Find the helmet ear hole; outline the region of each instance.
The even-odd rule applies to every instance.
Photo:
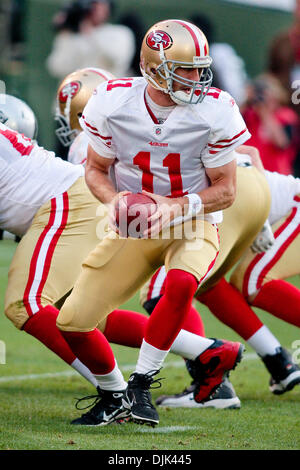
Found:
[[[156,75],[157,73],[157,72],[155,68],[151,68],[150,70],[153,75]]]

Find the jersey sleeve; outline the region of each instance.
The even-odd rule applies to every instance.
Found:
[[[85,134],[87,135],[89,143],[96,153],[105,158],[111,159],[115,158],[116,152],[113,145],[112,136],[107,122],[107,118],[103,112],[99,112],[99,109],[102,109],[100,104],[101,102],[101,91],[97,90],[96,94],[92,95],[86,106],[80,119],[80,124]]]
[[[205,167],[210,168],[215,168],[227,164],[235,158],[235,154],[233,150],[247,141],[251,136],[247,128],[243,118],[233,98],[227,92],[222,92],[222,96],[220,106],[216,106],[216,114],[215,121],[210,134],[208,144],[202,156],[202,160]]]

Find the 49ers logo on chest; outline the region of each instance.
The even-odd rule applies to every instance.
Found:
[[[146,43],[151,49],[156,50],[160,50],[160,45],[162,44],[164,50],[169,48],[172,46],[173,42],[172,38],[166,32],[159,30],[155,31],[150,32],[146,39]]]
[[[59,97],[59,99],[61,103],[65,103],[70,96],[71,100],[79,91],[81,87],[81,82],[77,81],[73,81],[75,82],[71,82],[65,85],[60,92]]]

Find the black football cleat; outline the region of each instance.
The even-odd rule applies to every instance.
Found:
[[[155,371],[151,371],[145,374],[133,373],[128,380],[128,397],[131,403],[131,420],[138,424],[147,424],[153,427],[159,423],[159,416],[156,409],[153,405],[151,399],[151,394],[149,390],[151,388],[158,388],[161,386],[160,379],[153,380],[153,376],[159,373],[159,369]],[[152,387],[150,386],[155,383],[160,384],[156,387]]]
[[[274,394],[279,395],[291,390],[298,384],[300,384],[300,368],[293,361],[291,356],[285,348],[279,347],[275,355],[268,355],[261,357],[266,367],[271,375],[269,386],[270,391]]]
[[[97,389],[98,395],[89,396],[79,399],[76,404],[76,409],[85,409],[93,406],[89,411],[80,417],[73,420],[71,424],[75,425],[96,426],[104,426],[116,422],[120,423],[127,420],[130,416],[131,412],[131,406],[127,394],[127,390],[119,391],[111,391],[101,390],[99,386]],[[82,400],[94,399],[94,402],[90,405],[84,408],[79,408],[78,405]]]
[[[173,395],[162,395],[156,400],[156,404],[161,407],[182,408],[195,408],[200,409],[204,408],[229,409],[239,409],[241,406],[241,402],[237,396],[233,386],[226,375],[225,375],[220,385],[210,397],[210,398],[200,403],[196,402],[194,398],[194,392],[197,384],[194,382],[181,393]]]

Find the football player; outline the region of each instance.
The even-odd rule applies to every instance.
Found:
[[[97,86],[107,80],[114,79],[114,75],[107,71],[99,68],[83,68],[71,73],[65,77],[59,85],[56,97],[56,106],[55,119],[59,125],[55,132],[62,145],[69,148],[68,157],[68,161],[75,164],[85,164],[87,156],[88,138],[82,130],[79,121],[82,115],[83,110]]]
[[[299,178],[264,171],[271,191],[271,206],[268,219],[272,225],[275,239],[267,226],[256,238],[252,246],[240,251],[242,258],[232,273],[230,285],[222,276],[233,266],[231,257],[223,261],[221,254],[211,274],[196,294],[196,298],[207,306],[216,317],[243,337],[256,351],[270,373],[270,390],[275,394],[281,394],[293,389],[300,381],[300,369],[293,361],[291,355],[281,345],[278,340],[260,320],[246,302],[259,307],[292,324],[300,326],[298,309],[296,299],[300,300],[300,291],[282,279],[299,274],[299,264],[296,254],[299,241],[299,221],[297,213],[297,204],[300,188]],[[199,404],[194,400],[195,376],[193,361],[187,361],[187,367],[193,378],[193,385],[180,394],[160,397],[157,402],[161,405],[174,407],[231,406],[231,399],[235,397],[225,376],[223,387],[216,392],[215,396],[204,404]],[[148,313],[152,311],[164,291],[165,273],[163,266],[144,287],[141,292],[141,301]],[[220,252],[224,255],[231,244],[235,244],[232,215],[236,215],[236,219],[246,223],[238,211],[239,191],[234,205],[224,212],[224,220],[220,228],[221,241],[225,240],[226,250]],[[263,304],[249,299],[247,288],[259,293],[263,285],[268,286],[268,282],[278,284],[278,289],[273,289],[267,303]],[[242,145],[239,151],[250,153],[254,164],[262,167],[257,149]],[[190,331],[199,334],[197,323],[191,324]],[[295,303],[294,308],[290,310],[290,296]],[[258,265],[262,269],[255,273]],[[254,281],[250,278],[255,275]]]
[[[39,147],[35,141],[37,125],[34,113],[23,101],[9,95],[1,95],[0,150],[0,196],[0,228],[22,238],[15,252],[8,274],[8,284],[5,299],[5,314],[17,328],[31,334],[79,372],[96,387],[97,383],[89,371],[74,355],[56,327],[56,319],[58,312],[55,306],[72,288],[81,266],[82,260],[99,241],[97,234],[97,225],[106,220],[106,211],[89,191],[84,180],[84,170],[82,166],[76,166],[55,157],[54,153]]]
[[[57,309],[54,304],[60,304],[71,289],[79,272],[82,260],[99,241],[96,228],[100,221],[105,221],[106,214],[100,204],[91,194],[84,182],[82,165],[76,166],[55,157],[54,153],[39,147],[34,140],[37,128],[35,116],[31,109],[22,101],[9,95],[1,96],[1,118],[7,125],[0,123],[0,180],[1,184],[0,227],[21,238],[9,269],[8,284],[5,299],[5,314],[17,328],[33,336],[75,369],[97,388],[98,383],[88,369],[73,353],[56,326]],[[113,398],[102,383],[102,390],[98,390],[98,397],[102,402],[102,425],[129,414],[129,405],[122,393],[118,393],[118,389],[124,389],[127,385],[116,363],[110,347],[105,342],[106,350],[102,349],[102,367],[100,371],[115,391]],[[145,329],[144,316],[132,312],[115,310],[99,327],[111,342],[139,348]],[[107,363],[113,370],[107,378],[106,371]],[[100,423],[91,420],[90,416],[86,419],[91,425]],[[111,399],[106,404],[108,393]]]
[[[108,314],[136,292],[160,265],[165,263],[167,267],[166,291],[149,320],[135,371],[130,377],[128,393],[133,402],[132,415],[134,420],[155,425],[160,421],[157,412],[152,404],[149,389],[183,323],[199,284],[213,266],[219,250],[217,225],[222,219],[221,210],[230,206],[235,197],[236,162],[233,150],[249,138],[246,126],[232,97],[225,92],[211,88],[212,75],[209,67],[211,62],[207,41],[203,33],[193,24],[179,20],[168,20],[155,24],[146,34],[141,49],[141,69],[143,77],[112,80],[99,86],[84,109],[80,123],[89,138],[88,158],[86,168],[86,181],[94,195],[102,202],[111,205],[112,215],[118,201],[128,193],[145,191],[156,201],[157,209],[148,221],[151,226],[141,234],[144,238],[121,238],[113,229],[84,262],[81,274],[58,316],[57,324],[72,350],[95,375],[101,388],[106,383],[111,371],[100,377],[102,344],[96,327]],[[222,343],[204,338],[206,344],[205,357],[207,363],[213,355],[228,358],[216,370],[210,391],[221,381],[224,372],[233,368],[240,359],[243,347],[240,343]],[[169,238],[164,238],[164,229],[168,229],[173,220],[182,228],[192,230],[201,209],[204,213],[199,230],[195,231],[192,239],[175,239],[176,224],[171,228]],[[254,211],[265,218],[266,201],[263,181],[257,184],[256,199],[261,197]],[[114,164],[117,190],[107,175]],[[96,420],[98,413],[102,415],[100,402],[91,410]]]

